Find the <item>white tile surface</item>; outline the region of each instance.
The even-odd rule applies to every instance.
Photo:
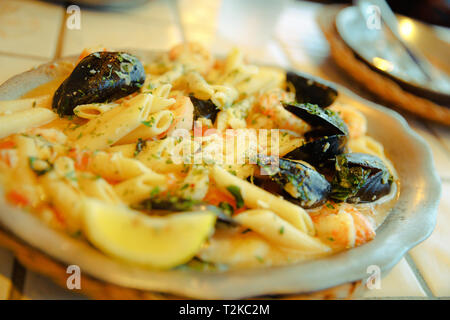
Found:
[[[429,238],[410,251],[412,257],[426,282],[435,296],[443,296],[450,297],[450,209],[450,183],[443,183],[441,202],[439,208],[436,227],[430,238]]]
[[[116,12],[122,15],[126,15],[143,18],[149,23],[166,22],[175,23],[174,4],[175,6],[174,0],[151,0],[141,5],[124,10],[122,10]]]
[[[405,259],[404,257],[390,272],[381,279],[381,288],[377,289],[367,290],[364,295],[364,298],[400,297],[426,297],[426,295]]]
[[[1,84],[8,79],[13,76],[20,73],[28,70],[45,62],[45,60],[33,59],[20,58],[16,57],[1,55],[0,53],[0,64],[1,68],[0,75],[0,84]]]
[[[438,137],[439,140],[444,144],[449,155],[450,155],[450,127],[434,123],[428,122],[428,125],[431,129]]]
[[[189,24],[207,26],[215,26],[217,21],[218,14],[221,4],[221,0],[178,0],[177,3],[178,11],[182,25]]]
[[[300,1],[289,3],[289,6],[284,10],[277,28],[276,36],[295,68],[299,69],[306,72],[317,74],[318,68],[328,57],[329,53],[328,44],[319,27],[315,21],[317,13],[321,6],[320,4]]]
[[[173,23],[166,21],[155,21],[145,18],[108,12],[102,12],[87,10],[82,11],[81,30],[72,30],[66,29],[62,49],[62,56],[75,54],[79,54],[84,48],[102,46],[108,48],[134,48],[154,50],[167,50],[182,40],[179,28]]]
[[[415,119],[411,117],[406,117],[409,124],[416,132],[424,138],[430,147],[432,152],[435,165],[438,173],[441,178],[446,179],[450,179],[450,159],[449,154],[444,147],[442,143],[429,128],[425,126],[422,122]]]
[[[277,42],[273,40],[269,40],[264,46],[257,48],[239,46],[231,40],[222,37],[211,30],[206,30],[200,27],[195,27],[192,26],[185,28],[185,33],[186,41],[193,41],[201,43],[213,53],[213,54],[221,56],[225,55],[234,47],[238,47],[246,56],[250,60],[254,63],[259,63],[286,67],[289,65],[289,61],[277,44]]]
[[[0,3],[0,51],[42,57],[51,59],[54,55],[64,12],[62,6],[57,5],[44,2],[16,0],[2,0]]]

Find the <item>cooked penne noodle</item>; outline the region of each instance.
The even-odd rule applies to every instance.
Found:
[[[57,116],[54,112],[48,109],[44,108],[31,108],[14,113],[5,115],[0,115],[0,138],[3,138],[15,133],[23,132],[25,130],[35,127],[41,126],[54,120]]]
[[[179,173],[185,169],[185,164],[181,162],[182,163],[175,163],[172,156],[172,153],[175,148],[179,144],[175,138],[171,137],[164,138],[166,139],[155,141],[148,141],[145,147],[136,157],[137,161],[138,160],[149,168],[151,168],[155,171],[161,173],[175,172]]]
[[[80,189],[86,196],[96,198],[111,204],[118,204],[122,202],[115,192],[113,187],[102,178],[98,176],[88,173],[83,173],[78,175],[78,182]]]
[[[219,166],[213,166],[212,175],[217,185],[222,191],[227,192],[227,188],[231,186],[235,186],[239,188],[244,201],[248,207],[256,209],[269,209],[276,213],[279,216],[292,224],[293,226],[309,235],[314,235],[315,231],[311,219],[306,211],[302,208],[274,195],[269,192],[235,176]]]
[[[48,196],[50,202],[61,218],[63,223],[66,227],[68,232],[72,233],[81,231],[82,217],[82,202],[83,196],[80,191],[66,181],[59,179],[54,172],[49,172],[41,177],[39,181]]]
[[[5,115],[14,113],[20,111],[33,108],[50,108],[52,99],[51,95],[46,95],[38,97],[14,100],[10,100],[0,101],[0,115]]]
[[[167,188],[167,183],[168,179],[164,175],[153,172],[149,173],[143,174],[134,178],[126,180],[114,186],[115,193],[120,197],[123,202],[129,205],[132,204],[137,204],[150,197],[152,191],[157,189],[157,192],[165,191]]]
[[[75,144],[81,148],[85,148],[93,150],[102,150],[115,143],[138,127],[147,119],[150,112],[153,98],[152,94],[140,94],[126,102],[102,114],[101,115],[76,129],[71,133],[71,137],[75,140]]]
[[[20,135],[15,135],[13,141],[14,141],[17,154],[17,158],[11,171],[7,171],[9,176],[7,180],[11,182],[6,185],[7,191],[13,191],[23,196],[30,205],[37,205],[40,201],[42,195],[38,187],[36,175],[35,175],[30,166],[30,159],[35,159],[39,156],[39,152],[36,146],[34,139]]]
[[[109,153],[121,153],[123,157],[129,158],[133,158],[138,153],[136,149],[136,143],[128,143],[130,144],[126,144],[116,145],[106,149],[105,151]]]
[[[119,145],[124,144],[128,144],[137,141],[140,137],[140,139],[147,140],[158,136],[168,131],[173,121],[174,117],[172,112],[168,110],[162,110],[155,113],[149,114],[149,119],[137,128],[121,139],[115,144]]]
[[[100,151],[95,153],[93,155],[89,165],[89,170],[99,175],[108,180],[113,181],[121,181],[136,177],[142,174],[147,173],[151,173],[152,171],[140,162],[134,159],[127,158],[123,157],[121,153],[114,153],[112,154]]]
[[[93,103],[92,104],[88,104],[80,105],[74,108],[74,114],[79,117],[81,118],[88,119],[94,119],[108,111],[118,106],[114,103],[105,104],[101,104]]]
[[[269,210],[256,209],[242,212],[235,217],[236,221],[242,225],[251,229],[256,232],[269,241],[280,246],[299,250],[310,253],[324,253],[331,250],[318,239],[311,236],[303,232],[296,228],[288,222]]]

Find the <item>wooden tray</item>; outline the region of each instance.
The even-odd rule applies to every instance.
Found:
[[[397,83],[390,79],[373,70],[355,55],[353,51],[348,47],[339,35],[335,25],[335,20],[337,13],[345,7],[339,6],[327,6],[327,8],[318,13],[317,20],[325,36],[329,43],[331,55],[337,65],[352,77],[356,81],[363,85],[366,89],[374,94],[383,101],[395,107],[401,108],[417,115],[423,118],[441,123],[445,125],[450,125],[450,108],[445,107],[415,95],[402,89]]]

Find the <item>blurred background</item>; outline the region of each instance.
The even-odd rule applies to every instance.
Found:
[[[425,119],[407,111],[391,100],[387,101],[372,91],[370,87],[356,79],[333,57],[329,39],[323,32],[324,23],[334,28],[333,14],[353,3],[349,1],[236,0],[84,0],[76,1],[0,0],[0,84],[12,76],[49,61],[72,55],[78,55],[86,47],[133,48],[148,50],[168,50],[179,42],[190,41],[200,42],[215,54],[223,55],[234,46],[240,46],[250,61],[280,66],[303,71],[339,83],[365,98],[391,107],[402,114],[413,129],[427,141],[433,153],[435,164],[443,185],[443,197],[439,208],[438,223],[435,231],[431,237],[408,253],[392,271],[384,277],[382,289],[368,292],[366,298],[404,297],[427,298],[450,297],[450,189],[450,131],[448,125]],[[387,2],[395,12],[405,16],[402,21],[403,34],[430,60],[439,60],[450,64],[450,0],[392,0]],[[7,251],[0,248],[0,299],[72,299],[84,297],[76,293],[61,289],[45,278],[25,268]],[[372,51],[377,50],[375,43],[366,45]],[[442,107],[442,114],[448,114],[450,109]]]

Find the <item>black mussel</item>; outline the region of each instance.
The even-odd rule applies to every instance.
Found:
[[[306,103],[317,104],[320,108],[325,108],[329,106],[334,102],[338,95],[337,90],[324,84],[312,79],[305,77],[293,72],[287,72],[286,77],[286,81],[292,84],[296,91],[296,101],[299,103]]]
[[[332,189],[330,197],[339,201],[345,201],[351,203],[357,203],[372,202],[384,196],[390,192],[393,178],[390,172],[381,159],[372,155],[360,153],[349,153],[338,155],[335,160],[335,174],[332,181]]]
[[[288,104],[284,104],[285,109],[297,116],[317,130],[320,130],[321,133],[325,135],[348,135],[348,129],[346,125],[343,120],[339,117],[337,113],[331,110],[327,109],[322,109],[317,105],[308,103],[304,104],[300,103],[292,103]]]
[[[270,157],[259,157],[258,163],[264,170],[267,175],[283,189],[283,195],[290,201],[299,205],[304,208],[312,208],[320,205],[326,202],[331,190],[331,185],[327,180],[308,163],[301,161],[282,158],[278,159],[278,165],[273,165],[277,162],[271,162]]]
[[[194,109],[194,121],[202,117],[208,119],[210,119],[212,123],[214,123],[216,119],[218,112],[220,111],[214,104],[211,100],[201,100],[196,98],[192,96],[190,96],[191,102],[193,103]]]
[[[301,146],[287,154],[283,157],[291,159],[302,160],[315,165],[322,165],[327,160],[332,159],[337,155],[343,153],[348,139],[348,128],[341,118],[334,112],[328,109],[322,109],[316,105],[308,104],[298,104],[284,104],[285,108],[292,113],[306,122],[314,128],[305,134],[306,142]]]
[[[142,64],[135,56],[122,52],[95,52],[82,59],[74,69],[70,75],[60,86],[55,93],[53,99],[52,107],[60,116],[73,114],[73,109],[78,105],[92,103],[97,103],[113,101],[128,95],[140,89],[144,83],[146,75]]]
[[[311,164],[318,165],[325,164],[326,160],[333,159],[336,155],[344,153],[348,137],[345,135],[330,135],[332,136],[323,135],[318,131],[312,131],[305,134],[306,142],[301,146],[297,148],[282,157],[290,159],[303,160]]]
[[[237,221],[234,220],[231,216],[231,214],[222,208],[217,207],[204,202],[190,199],[185,199],[174,196],[167,196],[169,197],[160,198],[156,197],[147,199],[141,202],[135,209],[145,210],[157,212],[153,210],[158,210],[163,213],[183,211],[208,211],[212,212],[217,215],[217,220],[221,222],[225,223],[229,225],[238,225]]]

